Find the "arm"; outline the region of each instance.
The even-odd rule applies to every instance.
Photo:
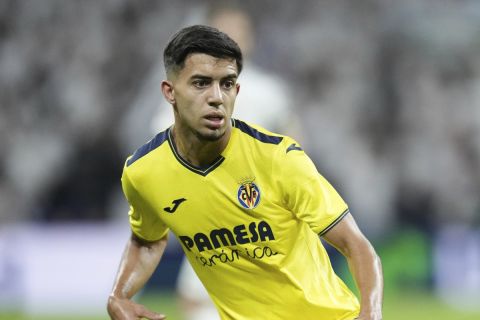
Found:
[[[370,243],[359,229],[351,214],[348,214],[334,227],[322,237],[340,251],[346,258],[351,271],[361,295],[361,305],[359,317],[356,319],[363,320],[382,320],[383,278],[380,259]]]
[[[107,310],[112,320],[135,320],[144,317],[148,319],[155,320],[165,319],[164,315],[155,313],[147,309],[142,305],[135,303],[130,300],[145,284],[151,276],[161,259],[167,243],[167,236],[155,242],[147,242],[139,238],[132,233],[132,235],[127,244],[121,261],[119,269],[112,292],[108,299]]]

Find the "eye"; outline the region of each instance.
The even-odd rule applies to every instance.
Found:
[[[211,81],[209,81],[205,79],[197,79],[192,82],[192,83],[195,87],[200,88],[204,88],[208,86],[210,82]]]
[[[223,83],[223,87],[226,89],[232,89],[235,85],[236,82],[234,80],[230,79],[229,80],[225,80]]]

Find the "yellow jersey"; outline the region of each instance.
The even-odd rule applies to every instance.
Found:
[[[328,255],[319,238],[349,213],[347,205],[335,190],[318,172],[313,163],[296,141],[286,136],[277,135],[257,126],[253,126],[233,118],[231,134],[227,147],[211,165],[204,167],[194,167],[180,156],[172,140],[170,128],[160,133],[127,159],[122,176],[122,186],[130,207],[129,217],[132,230],[138,237],[151,241],[163,238],[170,229],[179,240],[190,263],[209,293],[222,319],[228,320],[267,319],[312,319],[334,320],[353,319],[359,314],[359,303],[356,297],[333,271]]]

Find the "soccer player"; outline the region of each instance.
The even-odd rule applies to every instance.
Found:
[[[122,186],[130,207],[129,218],[132,229],[108,303],[108,311],[112,319],[165,319],[164,315],[158,314],[131,300],[132,296],[143,287],[159,263],[167,243],[167,235],[170,229],[179,240],[187,257],[215,304],[221,318],[226,320],[267,319],[378,320],[382,318],[381,309],[383,285],[380,261],[373,248],[357,226],[346,204],[335,190],[317,171],[314,165],[299,144],[289,137],[275,134],[231,117],[240,85],[236,80],[242,69],[242,54],[237,44],[225,34],[211,27],[197,25],[182,29],[173,36],[163,53],[167,77],[161,84],[163,95],[173,107],[175,123],[134,152],[126,161],[122,177]],[[361,295],[360,301],[335,274],[319,236],[335,246],[346,258]]]

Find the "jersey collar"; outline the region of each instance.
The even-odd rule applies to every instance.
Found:
[[[180,155],[173,140],[171,131],[172,127],[167,130],[168,137],[167,139],[173,154],[179,163],[191,171],[195,173],[203,176],[207,175],[219,166],[226,158],[220,155],[210,164],[206,166],[199,167],[191,164]]]

